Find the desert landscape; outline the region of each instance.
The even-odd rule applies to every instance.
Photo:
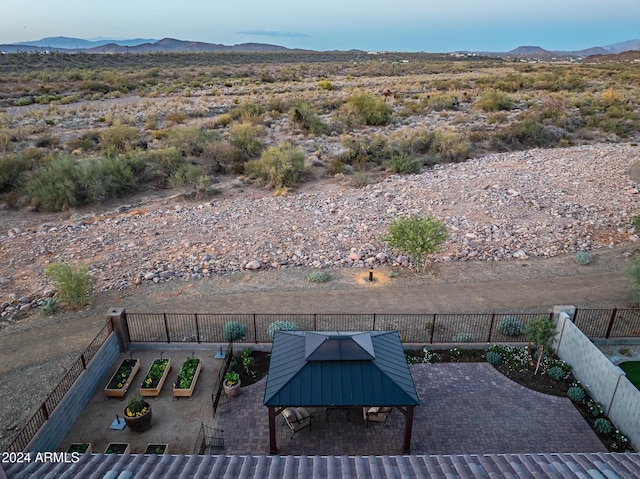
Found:
[[[545,62],[423,54],[311,53],[138,54],[118,55],[17,54],[0,57],[3,85],[0,115],[0,249],[0,305],[3,325],[39,306],[54,293],[43,271],[50,262],[87,266],[98,291],[126,289],[144,283],[225,275],[243,270],[387,266],[398,271],[409,268],[411,259],[382,241],[389,223],[397,216],[429,213],[445,223],[451,236],[432,260],[440,262],[513,261],[569,255],[635,242],[639,189],[629,170],[638,159],[640,70],[636,62],[589,63]]]

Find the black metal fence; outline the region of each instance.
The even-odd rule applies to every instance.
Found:
[[[111,322],[108,322],[83,352],[72,365],[66,374],[48,396],[7,448],[6,452],[19,452],[24,451],[30,442],[68,392],[107,339],[113,330]]]
[[[542,315],[551,317],[551,313],[477,314],[211,314],[205,313],[183,314],[161,313],[126,313],[131,342],[196,342],[200,343],[225,342],[232,339],[236,342],[255,343],[271,342],[270,329],[275,321],[289,322],[298,330],[323,331],[397,330],[403,342],[431,344],[439,343],[482,342],[521,342],[525,340],[523,334],[504,328],[505,322],[518,323],[522,331],[529,320]],[[242,338],[229,338],[229,323],[237,323],[244,332]]]
[[[577,309],[574,322],[579,329],[589,338],[619,338],[640,337],[640,309]]]

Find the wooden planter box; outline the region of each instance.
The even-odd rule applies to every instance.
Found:
[[[104,389],[105,395],[109,397],[116,397],[123,398],[127,392],[129,387],[130,386],[140,367],[140,359],[134,359],[135,363],[131,370],[130,374],[122,388],[110,388],[108,387],[117,374],[121,367],[124,362],[130,360],[123,360],[109,380],[106,387]]]
[[[198,365],[194,374],[193,379],[189,388],[187,389],[173,387],[173,394],[174,398],[177,397],[191,397],[193,394],[198,377],[202,368],[202,360],[198,364]]]
[[[131,452],[130,443],[121,443],[113,442],[108,444],[105,450],[104,454],[128,454]]]
[[[161,443],[150,443],[152,444],[148,444],[144,452],[144,454],[169,454],[169,444]]]
[[[162,376],[161,376],[160,380],[157,385],[153,388],[146,388],[140,387],[140,396],[158,396],[162,388],[171,368],[171,360],[167,358],[167,364]],[[153,362],[145,376],[145,379],[153,366]]]
[[[69,453],[77,453],[84,454],[82,453],[91,454],[93,450],[92,445],[91,443],[72,443],[69,447],[66,452]]]

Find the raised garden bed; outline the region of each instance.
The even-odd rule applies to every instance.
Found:
[[[131,452],[130,443],[123,443],[113,442],[108,444],[106,450],[105,448],[104,454],[128,454]]]
[[[66,452],[69,453],[85,453],[89,454],[93,451],[91,443],[72,443],[69,447]]]
[[[148,444],[144,452],[144,454],[169,454],[169,444],[161,443],[151,443],[153,444]]]
[[[140,394],[143,396],[158,396],[162,388],[171,368],[171,359],[155,359],[148,371],[144,379],[140,388]]]
[[[183,363],[178,375],[177,381],[174,383],[173,392],[173,397],[192,397],[196,384],[198,378],[202,368],[202,361],[198,358],[187,358]]]
[[[140,359],[124,359],[112,376],[104,389],[105,395],[109,397],[116,397],[121,398],[125,396],[132,382],[140,367]]]

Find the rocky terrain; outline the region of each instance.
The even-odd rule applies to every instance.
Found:
[[[221,186],[224,193],[207,202],[189,202],[179,197],[157,199],[139,204],[123,205],[101,214],[78,212],[62,222],[56,215],[43,218],[31,212],[19,227],[9,221],[10,212],[0,211],[0,223],[12,224],[0,231],[0,310],[5,325],[18,311],[29,311],[53,291],[42,272],[48,262],[87,264],[99,290],[125,289],[144,282],[159,282],[227,274],[245,269],[272,269],[298,266],[325,267],[359,267],[382,264],[406,267],[409,259],[400,252],[390,250],[382,240],[389,222],[397,215],[427,213],[444,220],[451,234],[435,261],[516,261],[597,249],[638,240],[631,219],[638,213],[639,187],[629,175],[630,166],[640,158],[639,148],[620,144],[599,144],[562,149],[533,150],[491,155],[456,164],[439,165],[412,176],[392,175],[358,189],[336,178],[299,186],[286,196],[274,196],[263,190],[235,180]]]

